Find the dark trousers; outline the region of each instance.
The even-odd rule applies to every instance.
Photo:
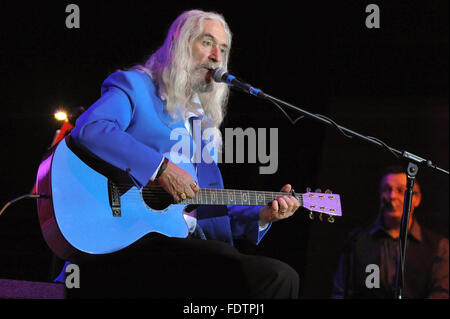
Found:
[[[243,254],[229,244],[212,240],[169,238],[161,235],[153,234],[144,238],[132,245],[118,252],[106,255],[98,255],[83,262],[77,262],[80,269],[80,288],[68,289],[68,298],[272,298],[276,299],[297,298],[299,289],[299,278],[297,272],[288,265],[278,260],[269,257]]]

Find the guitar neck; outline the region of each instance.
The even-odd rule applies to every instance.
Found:
[[[217,189],[201,188],[195,198],[183,200],[180,204],[205,205],[228,205],[261,206],[267,205],[273,201],[277,197],[283,195],[293,195],[290,193],[259,191],[243,190],[223,189]],[[296,194],[296,197],[299,201],[302,206],[302,197]]]
[[[290,195],[293,193],[261,191],[226,189],[205,188],[201,188],[195,198],[183,200],[175,204],[194,205],[230,205],[253,206],[263,206],[268,205],[279,196]],[[323,193],[316,193],[308,192],[306,193],[295,193],[294,196],[299,202],[300,206],[312,211],[330,215],[341,216],[342,214],[339,194]],[[152,202],[157,202],[159,198],[164,203],[173,202],[173,198],[158,185],[144,187],[143,196],[152,200]]]

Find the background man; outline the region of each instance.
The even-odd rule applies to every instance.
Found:
[[[356,229],[350,234],[341,257],[337,272],[334,279],[333,298],[394,298],[395,294],[394,287],[399,249],[399,237],[407,179],[403,167],[390,167],[382,177],[380,185],[380,213],[376,221],[368,227]],[[422,196],[419,184],[416,179],[414,187],[408,234],[404,281],[404,298],[448,298],[448,278],[449,274],[448,251],[448,239],[442,237],[424,227],[419,224],[413,214],[415,209],[419,206]],[[365,283],[367,276],[366,267],[371,264],[379,265],[380,274],[380,288],[368,288]]]

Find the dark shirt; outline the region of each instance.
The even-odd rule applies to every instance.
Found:
[[[354,230],[348,238],[341,256],[337,272],[335,276],[333,285],[332,298],[395,298],[395,292],[394,287],[399,249],[399,239],[394,239],[383,226],[382,218],[378,218],[374,224],[368,227]],[[449,261],[448,256],[449,246],[448,239],[438,235],[422,226],[414,219],[408,234],[406,257],[404,272],[403,298],[423,299],[428,298],[449,298]],[[379,282],[375,277],[378,271],[374,268],[379,268]]]

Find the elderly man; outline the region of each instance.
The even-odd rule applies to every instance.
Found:
[[[194,198],[202,187],[223,188],[223,182],[217,164],[203,158],[205,154],[214,154],[222,141],[218,128],[223,119],[229,90],[225,84],[214,83],[211,71],[220,66],[226,69],[231,43],[231,32],[222,16],[215,13],[192,10],[183,13],[174,21],[163,44],[145,63],[129,70],[116,72],[107,78],[102,86],[102,96],[77,121],[72,137],[76,145],[127,174],[138,188],[156,182],[177,201]],[[233,239],[244,238],[258,244],[273,222],[290,217],[300,207],[296,197],[283,195],[275,198],[269,206],[202,206],[183,213],[190,232],[188,238],[175,238],[152,233],[119,252],[95,256],[88,263],[80,265],[84,282],[76,293],[87,296],[193,297],[297,298],[299,288],[298,275],[291,267],[280,261],[265,257],[241,254],[233,245]],[[188,148],[196,150],[189,159],[195,167],[198,182],[175,162],[163,156],[179,145],[170,135],[174,132],[186,131]],[[195,130],[195,120],[202,130],[212,132],[208,141],[201,139],[205,135]],[[282,188],[282,192],[290,192],[292,187],[288,184]],[[208,145],[210,152],[201,151]],[[112,266],[114,271],[108,272]]]
[[[380,213],[378,219],[369,227],[357,229],[350,234],[340,261],[334,281],[332,298],[394,298],[394,287],[399,249],[399,236],[407,178],[402,167],[393,166],[387,169],[381,180],[380,187]],[[449,246],[448,240],[421,226],[413,216],[415,210],[421,202],[421,191],[419,185],[416,181],[413,191],[407,243],[407,251],[405,265],[404,290],[404,298],[448,298],[448,278],[449,274],[448,253]],[[379,272],[374,270],[373,265],[378,266]]]

